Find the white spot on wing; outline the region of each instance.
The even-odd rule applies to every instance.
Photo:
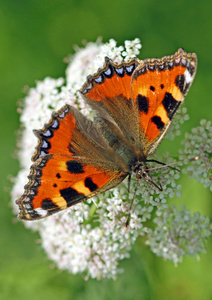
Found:
[[[184,74],[186,82],[187,84],[188,82],[188,84],[192,82],[192,77],[188,70],[186,70]]]
[[[35,213],[38,213],[40,216],[45,217],[48,213],[48,211],[41,208],[37,208],[33,210],[37,212]]]

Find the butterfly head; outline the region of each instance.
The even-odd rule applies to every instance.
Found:
[[[151,169],[152,168],[149,168],[145,162],[138,162],[133,166],[132,170],[135,174],[137,181],[144,180],[148,183],[152,183],[159,191],[162,191],[162,189],[161,185],[156,184],[153,180],[149,172]]]

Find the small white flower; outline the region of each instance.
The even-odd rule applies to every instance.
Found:
[[[212,150],[212,127],[210,121],[202,120],[197,128],[193,128],[191,133],[186,133],[185,138],[183,142],[184,148],[179,150],[180,154],[180,159],[183,163],[184,167],[183,168],[183,172],[188,174],[191,177],[204,184],[204,186],[208,188],[208,186],[212,192],[212,181],[210,177],[212,173],[212,158],[211,154]],[[187,165],[188,161],[195,158],[195,156],[199,158],[191,164]]]

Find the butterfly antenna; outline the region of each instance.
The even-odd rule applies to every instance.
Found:
[[[131,214],[132,207],[135,197],[138,187],[139,181],[138,179],[137,182],[134,192],[133,198],[130,205],[128,218],[127,219],[125,226],[127,228],[129,225]]]
[[[148,162],[153,162],[157,163],[161,165],[163,165],[163,167],[161,167],[151,168],[151,170],[159,169],[165,167],[169,167],[169,168],[177,171],[180,172],[180,170],[178,168],[170,166],[176,164],[179,162],[175,162],[168,164],[155,160],[145,160]]]
[[[175,162],[168,164],[155,160],[146,160],[146,162],[153,162],[157,163],[161,165],[163,165],[163,167],[159,167],[151,168],[151,170],[161,169],[161,168],[165,167],[169,167],[169,168],[177,171],[180,172],[180,170],[178,168],[171,166],[177,164],[180,162]],[[195,156],[194,158],[187,160],[184,161],[184,163],[198,160],[199,158],[199,156]]]

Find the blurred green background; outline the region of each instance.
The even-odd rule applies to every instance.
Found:
[[[14,217],[9,206],[11,185],[9,179],[17,174],[19,166],[14,157],[16,142],[15,133],[19,127],[19,117],[17,113],[17,101],[25,95],[21,92],[25,85],[35,86],[35,79],[41,80],[47,76],[56,77],[63,76],[66,66],[62,59],[73,52],[73,44],[81,45],[81,40],[94,41],[101,35],[105,42],[112,37],[121,44],[124,40],[139,37],[143,45],[140,58],[157,57],[172,54],[180,47],[197,53],[199,62],[196,79],[186,99],[190,120],[183,125],[184,132],[196,126],[202,118],[211,120],[212,112],[211,75],[212,63],[212,36],[212,0],[192,1],[120,0],[99,1],[95,0],[18,0],[0,0],[0,94],[0,123],[1,138],[0,157],[1,161],[0,174],[1,195],[0,200],[0,299],[85,299],[145,299],[162,299],[167,300],[178,299],[207,300],[212,299],[212,261],[211,256],[212,242],[207,243],[208,253],[201,255],[201,261],[188,257],[177,268],[171,263],[155,257],[145,245],[142,239],[138,240],[131,253],[131,258],[120,263],[125,271],[116,281],[110,280],[98,281],[94,280],[84,281],[80,275],[73,275],[50,268],[51,264],[37,242],[39,235],[26,229],[21,222],[14,222]],[[211,216],[211,193],[199,184],[182,176],[183,198],[171,200],[177,204],[184,203],[192,212],[198,211],[207,216]],[[169,151],[175,155],[180,146],[181,136],[171,143],[166,141],[161,144],[160,151]]]

